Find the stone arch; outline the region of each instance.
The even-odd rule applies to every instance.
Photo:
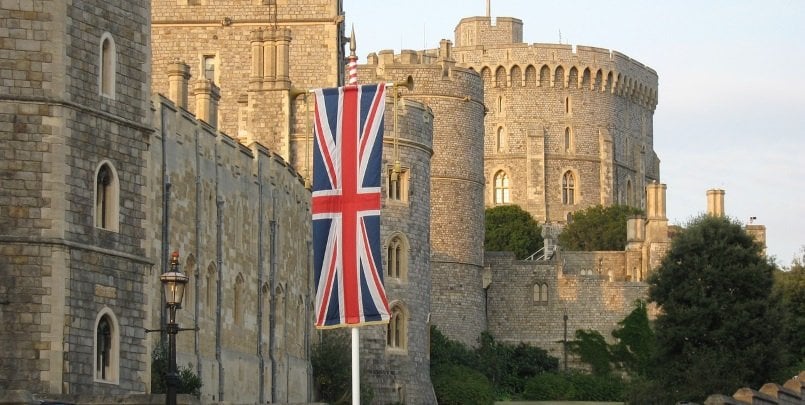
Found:
[[[108,32],[104,32],[100,37],[98,82],[99,90],[99,94],[110,99],[115,99],[116,77],[116,47],[113,36]]]
[[[104,158],[96,167],[94,174],[94,206],[93,215],[95,227],[118,233],[120,220],[119,214],[120,198],[120,179],[114,165],[108,160]]]
[[[609,71],[607,77],[606,82],[604,90],[609,93],[613,93],[614,80],[614,76],[612,71]]]
[[[387,326],[387,349],[397,351],[407,351],[408,333],[408,325],[410,317],[410,314],[406,305],[401,301],[395,301],[389,304],[390,316],[389,323]]]
[[[504,88],[504,87],[508,87],[507,82],[507,77],[505,68],[502,66],[498,66],[495,72],[495,87]]]
[[[523,80],[522,71],[518,65],[514,65],[511,69],[510,78],[511,87],[522,87],[524,84]]]
[[[593,90],[596,91],[602,91],[604,86],[603,81],[603,74],[601,69],[598,69],[595,76],[595,81],[593,86]]]
[[[495,151],[499,153],[505,152],[508,144],[507,140],[507,136],[505,128],[503,126],[499,126],[496,131],[495,146]]]
[[[244,322],[244,310],[246,307],[244,304],[245,298],[245,281],[242,274],[238,273],[235,278],[233,292],[233,320],[236,325],[242,326]]]
[[[204,293],[204,305],[207,315],[214,320],[215,309],[217,305],[217,268],[214,262],[211,261],[207,267],[205,278]]]
[[[511,203],[511,183],[509,175],[506,170],[501,169],[496,171],[493,177],[493,193],[492,197],[494,205],[502,205]]]
[[[555,68],[555,71],[552,86],[555,87],[566,87],[565,84],[565,70],[563,66],[559,65]]]
[[[481,68],[481,77],[486,86],[488,86],[492,85],[492,79],[491,70],[486,66],[485,66]]]
[[[570,70],[568,74],[568,87],[572,89],[576,89],[579,88],[578,74],[578,70],[574,65]]]
[[[592,90],[591,76],[591,72],[588,66],[587,68],[585,68],[582,74],[581,85],[581,87],[587,90]]]
[[[386,255],[385,259],[386,271],[386,276],[393,279],[397,279],[401,281],[406,281],[409,267],[410,244],[408,238],[402,232],[394,232],[384,244]]]
[[[548,65],[543,65],[540,71],[540,75],[539,82],[540,87],[549,87],[551,83],[550,74],[550,69]]]
[[[529,65],[526,67],[525,74],[525,86],[530,87],[536,87],[537,83],[537,73],[535,68],[533,65]]]
[[[580,180],[578,177],[578,172],[573,169],[565,169],[563,172],[560,185],[562,192],[562,204],[570,206],[579,204],[579,201]]]
[[[191,323],[195,323],[194,316],[195,318],[195,301],[196,293],[195,288],[198,281],[198,276],[196,268],[197,264],[195,257],[192,253],[185,258],[183,268],[184,266],[184,273],[188,278],[188,282],[185,287],[184,299],[181,308],[185,308],[189,310],[179,311],[177,316],[181,316]]]
[[[94,380],[108,383],[117,384],[119,381],[119,374],[120,352],[121,347],[120,338],[120,327],[117,318],[112,310],[105,306],[97,313],[94,325],[93,364],[93,370]]]

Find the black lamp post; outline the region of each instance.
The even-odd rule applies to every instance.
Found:
[[[168,372],[166,382],[167,391],[166,400],[166,405],[176,405],[177,401],[177,390],[179,379],[177,374],[176,355],[176,335],[180,329],[176,321],[176,309],[181,306],[186,285],[188,282],[188,277],[181,272],[179,268],[179,252],[173,252],[170,264],[170,271],[162,274],[160,278],[164,288],[166,304],[169,311],[169,319],[165,329],[169,337],[168,360]]]
[[[567,328],[568,318],[567,309],[565,306],[563,313],[564,328],[563,347],[564,367],[564,371],[567,372],[568,363],[567,344]]]

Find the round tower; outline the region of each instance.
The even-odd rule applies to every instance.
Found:
[[[433,154],[430,183],[431,199],[430,215],[431,255],[431,322],[448,336],[470,345],[477,345],[477,339],[486,328],[484,293],[482,279],[484,220],[483,191],[483,127],[484,112],[482,83],[478,74],[468,69],[455,67],[450,41],[443,40],[437,52],[402,51],[398,56],[391,51],[382,51],[377,55],[371,53],[360,77],[395,82],[413,79],[413,90],[403,92],[403,99],[422,102],[433,111]]]
[[[526,44],[522,42],[522,23],[515,19],[498,17],[499,24],[492,25],[488,16],[462,19],[455,31],[458,46],[453,51],[457,64],[480,72],[483,80],[485,100],[488,111],[485,122],[485,205],[517,204],[527,210],[540,222],[565,223],[575,211],[596,205],[625,204],[645,209],[644,187],[659,179],[659,160],[653,149],[653,116],[657,102],[658,77],[654,70],[618,52],[599,48],[561,44]]]

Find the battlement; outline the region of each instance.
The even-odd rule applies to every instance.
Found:
[[[454,48],[453,53],[458,64],[480,72],[488,87],[539,87],[583,89],[625,97],[652,110],[656,108],[658,100],[658,77],[656,71],[622,53],[595,47],[581,46],[575,47],[565,44],[537,44],[530,45],[485,47],[481,46]],[[499,61],[508,61],[504,65]]]
[[[483,46],[503,44],[512,44],[521,43],[523,39],[523,23],[520,19],[509,17],[498,17],[494,19],[490,17],[478,17],[462,18],[454,30],[456,46],[474,46],[479,45]]]

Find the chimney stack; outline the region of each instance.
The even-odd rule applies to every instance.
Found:
[[[711,189],[707,191],[707,214],[711,216],[718,217],[725,217],[724,204],[724,199],[725,191],[720,189]]]
[[[186,110],[188,106],[188,83],[190,76],[190,67],[180,60],[176,59],[168,65],[167,74],[168,72],[169,83],[168,98],[176,104],[177,106]]]
[[[220,89],[211,80],[201,79],[196,82],[194,90],[194,95],[196,99],[196,110],[195,114],[198,119],[204,121],[213,127],[217,129],[217,116],[218,102],[220,99]]]

